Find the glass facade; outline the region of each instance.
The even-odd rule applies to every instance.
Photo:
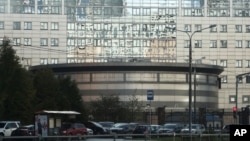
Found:
[[[228,88],[220,91],[221,96],[218,101],[223,101],[235,93],[232,90],[235,83],[235,75],[249,71],[250,36],[249,11],[250,0],[0,0],[0,33],[9,37],[13,40],[13,44],[24,59],[30,61],[23,61],[23,65],[26,67],[31,65],[65,63],[102,62],[179,62],[186,63],[188,54],[189,47],[192,46],[193,56],[193,60],[205,57],[207,58],[201,62],[215,65],[219,65],[225,68],[222,79],[224,88]],[[214,24],[218,25],[217,26],[198,33],[194,37],[191,44],[186,33],[190,34]],[[242,94],[247,95],[249,90],[245,89]],[[181,30],[186,32],[179,32],[175,29]],[[224,107],[224,105],[219,105],[219,107]]]
[[[71,52],[70,56],[76,56],[72,53],[77,53],[77,57],[68,58],[68,62],[72,62],[72,60],[77,60],[77,62],[87,62],[90,60],[96,62],[101,62],[120,61],[125,62],[142,61],[173,62],[176,57],[176,43],[174,38],[169,35],[173,34],[165,26],[175,27],[178,3],[178,1],[169,1],[161,0],[157,1],[149,0],[139,0],[135,1],[129,0],[86,0],[78,1],[78,3],[73,3],[69,0],[65,0],[65,7],[68,18],[68,23],[67,27],[68,31],[67,48],[69,52]],[[74,51],[77,49],[81,49],[81,51]]]

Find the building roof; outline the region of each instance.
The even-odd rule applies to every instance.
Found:
[[[185,72],[189,72],[189,64],[187,63],[165,63],[145,62],[109,62],[105,63],[80,63],[60,64],[54,64],[42,65],[34,66],[30,67],[30,71],[36,72],[35,71],[49,67],[50,68],[56,73],[70,72],[74,72],[87,71],[85,72],[92,71],[160,71]],[[223,72],[224,68],[220,66],[215,65],[201,64],[192,64],[193,69],[196,69],[196,72],[203,73],[210,73],[219,75],[219,74]]]
[[[81,114],[81,113],[74,111],[53,111],[47,110],[44,110],[36,112],[36,114],[62,114],[75,115]]]

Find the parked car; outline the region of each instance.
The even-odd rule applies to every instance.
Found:
[[[117,123],[113,125],[110,129],[111,133],[113,133],[124,134],[129,133],[130,129],[130,127],[129,123]]]
[[[11,136],[12,131],[16,130],[17,128],[21,126],[20,121],[0,121],[0,136]]]
[[[88,134],[87,129],[84,124],[80,123],[63,123],[60,131],[61,135],[86,135]]]
[[[151,127],[151,133],[158,133],[159,129],[163,126],[159,125],[150,125]]]
[[[223,126],[221,132],[221,133],[225,134],[229,134],[230,132],[230,125],[240,125],[238,124],[227,124]]]
[[[35,134],[35,130],[34,125],[24,125],[26,126],[21,126],[16,129],[12,131],[11,136],[34,136]]]
[[[143,125],[137,125],[134,131],[133,130],[133,134],[147,134],[151,133],[151,126],[150,125],[146,125],[142,124]]]
[[[136,126],[140,124],[141,123],[132,122],[130,124],[129,122],[129,127],[128,131],[129,129],[128,133],[133,133],[134,129],[135,131]]]
[[[93,130],[89,128],[87,128],[87,134],[89,135],[93,135]]]
[[[204,125],[202,124],[191,124],[191,133],[194,134],[202,134],[202,133],[206,131],[204,130],[206,130]],[[181,133],[189,133],[189,125],[186,125],[182,130],[181,128]]]
[[[106,129],[108,133],[110,133],[110,129],[114,124],[114,122],[108,121],[103,121],[98,123],[100,124]]]
[[[180,133],[182,128],[184,128],[184,124],[176,123],[167,123],[163,125],[161,129],[158,130],[159,133]]]
[[[93,134],[95,135],[102,134],[108,134],[108,132],[100,123],[93,121],[86,121],[88,122],[84,122],[84,125],[88,128],[92,129],[93,130]]]

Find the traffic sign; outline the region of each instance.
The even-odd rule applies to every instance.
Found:
[[[147,90],[147,100],[154,100],[154,91],[152,90]]]

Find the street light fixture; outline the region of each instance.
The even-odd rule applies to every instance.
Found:
[[[172,29],[172,31],[176,30],[177,31],[183,32],[187,34],[189,38],[189,132],[191,137],[191,130],[192,114],[192,38],[195,33],[200,32],[203,30],[216,27],[218,25],[213,24],[213,25],[208,26],[210,27],[203,28],[199,30],[197,30],[193,32],[192,31],[191,35],[189,31],[179,30],[174,27],[174,28],[167,27],[165,28]]]

